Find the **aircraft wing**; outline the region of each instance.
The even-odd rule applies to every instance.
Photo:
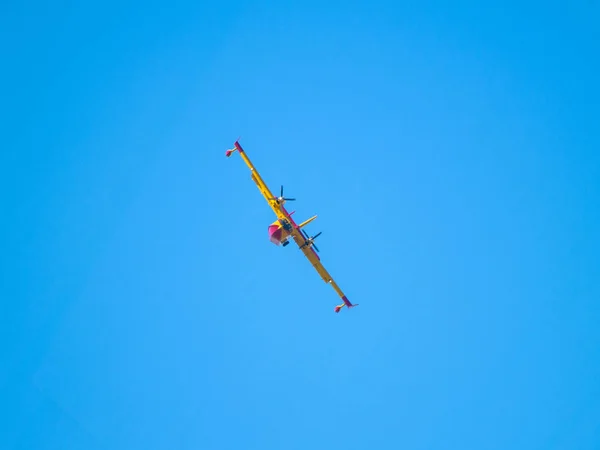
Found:
[[[330,283],[332,280],[331,276],[324,267],[320,260],[320,258],[316,252],[311,246],[305,245],[306,238],[299,229],[295,228],[293,231],[292,236],[294,240],[300,249],[304,254],[322,278],[326,283]]]
[[[234,148],[226,151],[226,156],[229,157],[234,151],[238,151],[240,155],[251,171],[251,177],[257,186],[259,190],[273,211],[279,219],[285,219],[288,224],[293,239],[316,270],[324,281],[332,286],[337,293],[343,300],[343,304],[339,305],[335,307],[335,312],[339,312],[344,306],[350,308],[358,305],[350,302],[321,263],[319,257],[311,245],[306,245],[307,238],[298,226],[287,212],[283,205],[279,203],[266,184],[237,140]]]
[[[335,311],[338,312],[345,306],[349,308],[359,305],[357,304],[352,304],[345,295],[322,264],[319,256],[312,246],[304,245],[307,241],[306,237],[299,228],[294,227],[292,234],[293,239],[315,269],[321,277],[326,283],[331,285],[343,301],[343,304],[336,306]]]
[[[226,156],[230,156],[233,151],[237,150],[242,158],[249,168],[251,172],[251,177],[257,186],[259,190],[273,211],[279,219],[287,218],[282,205],[281,205],[274,199],[275,197],[270,190],[237,140],[234,144],[235,148],[226,152]]]
[[[276,215],[278,219],[286,218],[287,217],[284,212],[283,206],[279,204],[276,200],[272,200],[274,196],[269,189],[260,176],[257,171],[252,171],[251,177],[259,189],[259,190],[273,211]]]

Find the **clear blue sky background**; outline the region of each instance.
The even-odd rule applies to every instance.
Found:
[[[0,403],[0,448],[5,449],[170,449],[387,449],[470,450],[597,449],[600,445],[600,244],[598,223],[600,219],[600,7],[597,1],[551,2],[278,2],[4,2],[0,8],[2,169]],[[242,143],[272,189],[284,183],[300,219],[319,214],[308,232],[324,231],[318,240],[324,264],[359,308],[334,315],[338,299],[295,247],[278,248],[268,241],[267,226],[274,218],[238,155],[227,160],[223,152],[241,135]]]

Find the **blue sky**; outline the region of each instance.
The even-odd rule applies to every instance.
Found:
[[[600,172],[599,6],[597,2],[297,2],[284,5],[266,2],[110,2],[6,3],[0,6],[2,130],[2,309],[0,448],[7,449],[431,449],[596,449],[600,444],[599,218]],[[333,314],[338,299],[295,247],[278,248],[268,241],[267,225],[274,219],[240,158],[223,156],[237,136],[272,190],[284,183],[299,220],[319,214],[307,231],[317,233],[323,263],[358,308]]]

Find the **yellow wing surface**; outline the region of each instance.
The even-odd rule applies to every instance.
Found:
[[[312,247],[311,243],[302,232],[300,227],[296,224],[285,208],[272,193],[248,157],[238,141],[236,141],[233,149],[227,150],[226,155],[228,158],[234,151],[238,152],[251,171],[251,177],[275,214],[281,220],[285,221],[291,225],[289,232],[298,246],[325,282],[332,285],[337,294],[342,298],[343,303],[335,307],[335,312],[339,312],[344,306],[350,308],[358,305],[350,302],[325,268],[321,262],[319,257]]]
[[[298,227],[293,229],[292,236],[298,246],[324,281],[332,286],[344,303],[336,306],[335,311],[338,312],[345,306],[350,308],[358,305],[356,304],[352,304],[347,298],[341,289],[333,279],[321,262],[320,258],[312,246],[306,245],[307,240]]]
[[[278,218],[279,219],[287,218],[287,214],[283,211],[283,207],[278,202],[248,157],[238,141],[236,140],[234,149],[227,150],[226,155],[228,158],[235,151],[237,151],[251,171],[251,177],[257,186],[259,190],[270,206]]]

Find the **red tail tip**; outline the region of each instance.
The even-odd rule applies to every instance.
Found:
[[[339,305],[334,308],[335,312],[335,313],[339,313],[342,307],[343,306]]]
[[[233,152],[234,151],[230,149],[228,150],[227,150],[225,154],[226,154],[226,157],[230,157]]]

